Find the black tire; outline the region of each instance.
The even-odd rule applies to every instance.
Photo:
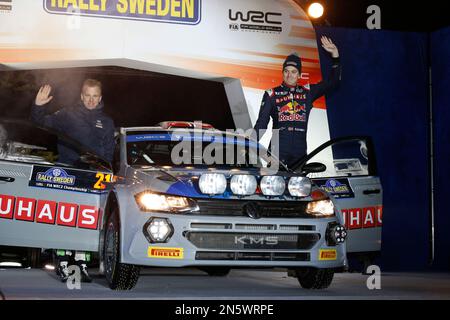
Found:
[[[139,277],[140,269],[138,266],[129,264],[120,263],[120,259],[121,255],[120,250],[120,226],[118,216],[116,212],[113,212],[109,218],[106,226],[104,242],[104,253],[105,275],[110,288],[114,290],[130,290],[134,288],[137,283]]]
[[[226,267],[216,267],[213,266],[209,267],[200,267],[199,269],[205,272],[210,276],[221,277],[225,277],[230,273],[231,269],[232,268]]]
[[[334,270],[332,269],[303,268],[295,270],[296,276],[302,288],[309,289],[324,289],[329,287],[332,282],[334,275]]]

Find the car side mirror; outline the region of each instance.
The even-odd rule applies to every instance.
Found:
[[[313,173],[317,173],[326,171],[326,165],[323,164],[318,162],[313,162],[311,163],[305,164],[302,168],[302,172],[306,174]]]

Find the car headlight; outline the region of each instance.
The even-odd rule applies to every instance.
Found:
[[[237,195],[250,195],[255,193],[257,185],[257,182],[255,177],[251,175],[234,175],[231,179],[230,186],[233,193]]]
[[[305,197],[310,195],[311,189],[311,182],[309,178],[305,177],[291,177],[288,184],[288,189],[290,194],[295,197]]]
[[[334,206],[332,201],[328,199],[327,200],[313,201],[308,203],[306,210],[306,213],[317,217],[329,217],[334,215]]]
[[[222,174],[212,173],[208,173],[206,174],[202,174],[200,177],[199,182],[199,186],[200,190],[202,193],[211,195],[220,194],[224,193],[226,189],[227,183],[225,176]]]
[[[260,184],[261,190],[264,195],[271,196],[278,196],[283,194],[285,190],[285,182],[283,177],[279,176],[264,176],[261,180]]]
[[[145,191],[135,195],[135,199],[139,207],[143,211],[151,211],[179,213],[194,211],[198,211],[198,206],[194,201],[190,199],[185,197],[159,194],[148,191]]]

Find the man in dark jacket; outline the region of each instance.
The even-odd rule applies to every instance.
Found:
[[[81,93],[81,101],[75,106],[64,108],[52,114],[47,114],[44,105],[51,101],[53,97],[50,96],[51,86],[47,85],[42,86],[36,96],[31,113],[31,119],[35,122],[44,127],[48,127],[60,132],[72,138],[88,149],[110,162],[112,162],[114,146],[114,125],[113,121],[110,117],[103,113],[102,92],[102,86],[98,80],[88,79],[83,82]],[[91,282],[86,263],[90,261],[90,253],[77,251],[75,252],[68,250],[56,250],[56,254],[59,266],[55,269],[63,282],[68,280],[69,274],[68,267],[69,261],[73,261],[80,267],[81,275],[81,280],[85,282]],[[79,158],[79,154],[74,149],[60,141],[58,144],[59,156],[58,162],[69,164],[73,164]]]
[[[340,80],[341,70],[339,62],[339,53],[337,48],[329,38],[323,37],[321,39],[322,47],[332,55],[332,69],[331,74],[328,80],[310,86],[299,86],[297,83],[301,75],[301,59],[296,54],[292,54],[287,57],[283,65],[283,82],[280,86],[267,90],[264,94],[258,118],[254,128],[258,141],[261,137],[262,130],[266,130],[271,116],[273,122],[273,129],[279,129],[279,142],[272,139],[271,144],[272,150],[274,144],[278,142],[279,154],[279,159],[290,167],[303,156],[307,153],[306,139],[307,125],[310,112],[316,99],[336,88]]]
[[[50,96],[51,89],[51,85],[45,85],[41,87],[36,97],[31,113],[31,119],[42,126],[54,129],[72,138],[88,149],[110,162],[112,161],[114,146],[114,124],[112,119],[103,112],[102,91],[100,82],[92,79],[86,79],[83,84],[81,94],[81,101],[75,106],[64,108],[52,114],[47,114],[46,109],[43,105],[47,104],[54,97]],[[67,164],[72,164],[79,158],[79,154],[72,148],[60,142],[58,146],[59,150],[59,157],[58,161]]]

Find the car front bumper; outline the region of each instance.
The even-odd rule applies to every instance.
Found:
[[[209,216],[205,215],[181,215],[162,213],[152,213],[132,212],[128,211],[127,215],[133,214],[133,223],[126,223],[122,225],[121,263],[147,266],[170,267],[201,266],[258,267],[300,267],[305,266],[321,268],[338,268],[346,265],[346,256],[345,243],[334,246],[327,245],[326,233],[329,223],[338,222],[337,218],[306,219],[302,218],[269,218],[253,219],[246,217]],[[151,243],[149,237],[145,235],[146,230],[145,226],[153,218],[163,218],[170,222],[173,232],[167,242],[161,243]]]

